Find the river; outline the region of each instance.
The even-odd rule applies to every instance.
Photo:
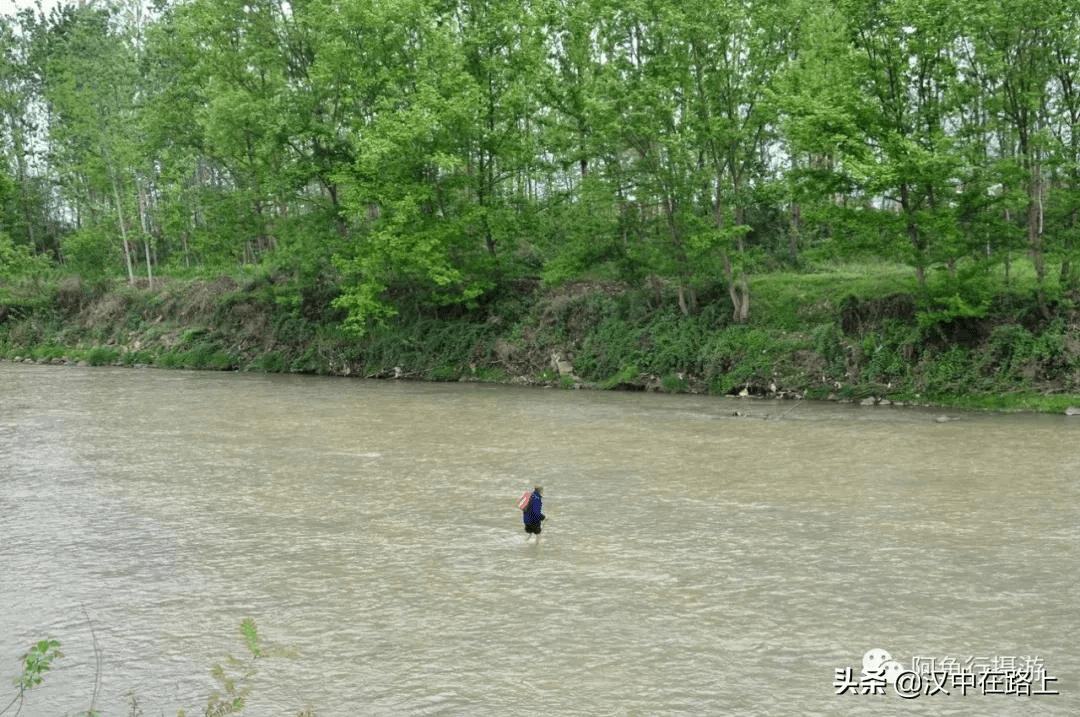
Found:
[[[988,414],[822,403],[254,374],[0,364],[0,711],[13,696],[22,656],[39,638],[58,639],[63,653],[42,683],[25,693],[21,715],[72,715],[92,707],[104,715],[202,713],[217,684],[210,670],[219,663],[247,689],[248,715],[598,715],[1080,715],[1080,584],[1080,417]],[[517,500],[535,485],[544,486],[543,541],[526,543]],[[903,685],[862,670],[864,655],[883,649],[905,673]],[[239,630],[246,618],[258,626],[263,656],[252,660]]]

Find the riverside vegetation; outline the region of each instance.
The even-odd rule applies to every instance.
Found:
[[[296,651],[291,648],[268,646],[264,641],[253,618],[244,618],[239,629],[247,653],[242,659],[229,654],[223,662],[212,665],[210,673],[218,688],[208,698],[201,714],[212,717],[243,713],[252,690],[251,682],[257,671],[255,663],[258,658],[275,657],[296,657]],[[17,717],[26,700],[28,691],[42,684],[57,660],[64,657],[60,641],[51,638],[39,640],[21,657],[22,671],[14,680],[15,695],[0,712],[0,716],[7,714],[14,708]],[[102,713],[95,708],[101,676],[102,656],[95,637],[94,650],[97,657],[95,680],[87,709],[76,713],[76,717],[102,717]],[[133,692],[128,695],[129,705],[127,714],[131,717],[140,717],[144,714],[137,695]],[[297,717],[314,717],[315,711],[307,707],[296,712]],[[181,708],[176,717],[186,717],[187,711]]]
[[[960,285],[943,272],[920,290],[904,267],[881,265],[758,274],[753,281],[754,318],[745,323],[732,322],[732,303],[721,284],[698,292],[698,312],[684,316],[673,288],[658,281],[637,288],[609,281],[574,281],[555,288],[519,279],[469,309],[442,310],[410,304],[407,296],[398,297],[398,315],[359,338],[344,329],[333,284],[302,286],[284,276],[259,271],[204,280],[157,278],[153,288],[109,280],[87,281],[76,276],[0,283],[0,357],[21,361],[289,373],[444,381],[488,381],[576,388],[616,389],[934,405],[1005,410],[1063,411],[1080,400],[1080,317],[1076,297],[1038,292],[1033,282],[987,275]]]
[[[12,359],[447,380],[511,381],[552,385],[1064,411],[1079,390],[1077,321],[1080,283],[1080,23],[1067,0],[849,0],[447,1],[111,0],[26,8],[0,18],[0,354]]]

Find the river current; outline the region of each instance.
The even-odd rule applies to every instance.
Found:
[[[104,715],[202,713],[217,684],[210,671],[218,663],[250,690],[245,715],[392,715],[1080,715],[1080,580],[1080,417],[961,413],[927,409],[312,377],[0,363],[0,711],[13,696],[22,656],[37,639],[56,638],[64,651],[41,685],[25,693],[21,715],[72,715],[92,707]],[[544,487],[544,540],[526,543],[517,500],[536,484]],[[918,689],[903,696],[862,661],[885,650]],[[251,660],[239,627],[249,617],[259,628],[264,656]]]

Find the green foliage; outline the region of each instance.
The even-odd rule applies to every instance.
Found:
[[[897,392],[905,389],[913,390],[911,386],[913,361],[918,355],[921,342],[921,335],[919,329],[896,322],[887,322],[881,331],[871,333],[863,338],[860,346],[862,366],[861,381],[892,386]]]
[[[661,386],[664,391],[668,393],[684,393],[688,390],[689,384],[685,377],[680,374],[666,374],[661,379]]]
[[[444,365],[436,366],[429,370],[426,376],[427,380],[438,382],[451,382],[459,380],[463,374],[461,370],[457,365]]]
[[[176,349],[163,352],[156,357],[155,364],[163,368],[175,368],[221,370],[235,370],[237,366],[236,360],[214,343],[208,342],[199,342],[187,349]]]
[[[252,371],[259,371],[269,373],[282,373],[286,371],[286,359],[280,351],[272,350],[259,355],[247,365],[247,370]]]
[[[155,363],[156,357],[153,351],[145,349],[125,352],[120,356],[119,361],[126,366],[145,366]]]
[[[53,639],[46,639],[38,642],[29,649],[23,656],[23,672],[14,682],[21,692],[41,684],[46,673],[51,669],[53,661],[64,655],[60,650],[60,641]]]
[[[33,277],[38,276],[48,269],[49,262],[46,257],[33,254],[27,245],[17,245],[7,233],[0,229],[0,277],[8,278],[21,277]]]
[[[598,378],[619,374],[623,366],[630,364],[636,367],[637,363],[646,359],[646,352],[642,344],[643,329],[637,327],[618,317],[609,317],[587,335],[580,350],[575,358],[575,367],[582,376]]]
[[[919,366],[920,376],[918,388],[926,395],[932,397],[970,393],[973,377],[978,373],[972,370],[973,357],[970,350],[959,346],[954,346],[942,353],[924,359]]]
[[[1074,377],[1080,366],[1080,353],[1069,338],[1070,332],[1065,323],[1058,320],[1038,335],[1019,325],[1003,325],[994,329],[984,350],[976,357],[976,365],[982,383],[979,387],[980,391],[994,392],[1028,390],[1034,390],[1042,382],[1064,382],[1068,385],[1075,385]]]
[[[704,378],[709,382],[711,392],[725,394],[732,393],[751,383],[767,383],[772,377],[775,364],[789,349],[768,331],[746,327],[729,327],[716,334],[706,346],[704,352],[706,359]]]
[[[1049,94],[1057,79],[1073,75],[1078,35],[1066,2],[1004,8],[990,4],[795,0],[783,3],[693,2],[662,8],[594,2],[482,3],[466,8],[415,0],[294,3],[284,12],[272,3],[194,0],[143,13],[90,3],[20,13],[5,22],[0,101],[9,162],[0,179],[0,272],[26,276],[56,261],[86,276],[110,276],[141,262],[183,273],[252,265],[291,278],[292,286],[275,297],[283,309],[314,321],[341,320],[356,338],[386,327],[401,313],[473,312],[504,280],[527,276],[547,283],[603,278],[637,285],[652,276],[673,287],[685,315],[695,314],[693,294],[719,280],[736,295],[747,278],[759,309],[757,274],[822,259],[891,261],[931,283],[939,267],[959,277],[954,293],[976,308],[978,274],[1026,253],[1039,285],[1050,284],[1046,261],[1060,261],[1063,282],[1076,286],[1078,149],[1069,128],[1080,107],[1076,93]],[[792,314],[789,331],[808,322]]]
[[[938,308],[921,311],[917,313],[917,320],[920,327],[924,329],[934,328],[942,324],[955,319],[972,318],[980,318],[985,316],[989,307],[987,302],[976,305],[971,304],[961,296],[955,295],[940,298],[936,302]]]
[[[0,715],[7,713],[13,706],[17,705],[21,706],[26,691],[41,684],[46,673],[50,671],[55,660],[63,656],[60,641],[53,639],[43,639],[32,645],[28,651],[20,658],[22,662],[22,671],[14,681],[17,692],[13,699],[0,711]]]
[[[205,336],[207,332],[205,328],[199,327],[186,329],[181,333],[180,340],[180,344],[194,344],[200,337]]]
[[[63,250],[69,269],[89,279],[114,275],[120,262],[122,248],[121,243],[106,226],[87,226],[79,229],[66,236],[63,241]]]
[[[632,364],[628,364],[620,367],[614,374],[599,382],[598,387],[602,390],[610,390],[625,384],[632,384],[636,382],[641,373],[637,365]]]
[[[868,263],[847,261],[842,263],[825,263],[808,265],[806,271],[799,273],[784,271],[756,275],[752,282],[755,305],[755,317],[763,324],[790,331],[802,331],[807,327],[835,320],[836,312],[846,297],[853,295],[868,298],[910,292],[914,287],[907,268],[900,264],[878,261]]]
[[[473,373],[473,367],[479,367],[485,364],[490,353],[492,325],[464,321],[447,321],[429,318],[422,318],[411,322],[399,322],[393,329],[383,329],[375,332],[363,342],[363,370],[365,375],[396,375],[395,369],[407,368],[410,374],[442,381],[455,380]]]
[[[812,333],[812,342],[813,350],[823,358],[826,364],[826,377],[835,380],[844,380],[847,360],[847,347],[842,332],[837,324],[831,322],[816,326]]]
[[[577,375],[600,381],[634,365],[674,389],[679,374],[703,378],[721,392],[769,384],[796,362],[830,386],[855,382],[1010,391],[1067,376],[1074,362],[1063,327],[1045,325],[1080,282],[1080,151],[1072,121],[1080,112],[1080,93],[1057,91],[1074,74],[1080,35],[1069,3],[795,1],[782,3],[690,2],[666,6],[585,2],[433,4],[424,0],[275,3],[195,0],[165,4],[150,16],[92,2],[18,13],[0,25],[0,113],[6,161],[0,181],[0,342],[42,356],[74,346],[121,346],[166,312],[133,287],[99,304],[84,290],[47,297],[51,261],[87,279],[117,276],[131,262],[189,277],[237,273],[241,289],[167,331],[185,331],[179,345],[119,359],[178,366],[383,375],[395,369],[443,380],[502,370],[492,348],[498,318],[523,351],[571,350]],[[865,326],[842,337],[841,302],[893,293],[916,296],[917,326]],[[527,319],[527,302],[502,294],[521,279],[554,289],[598,280],[629,289],[617,297],[586,291]],[[977,360],[927,358],[924,344],[945,352],[961,331],[974,327],[971,340],[990,344]],[[960,382],[953,369],[962,364],[980,376]],[[92,306],[97,325],[78,326]],[[744,280],[753,302],[740,301]]]
[[[292,648],[266,646],[253,618],[245,618],[240,624],[240,632],[248,655],[244,658],[237,658],[229,654],[223,662],[214,664],[211,669],[211,674],[218,687],[208,700],[203,715],[221,716],[242,713],[247,706],[247,702],[253,688],[252,682],[257,672],[256,663],[258,659],[278,656],[295,657],[295,652]]]
[[[113,347],[94,347],[87,352],[84,359],[92,366],[110,365],[119,360],[121,354],[119,350]]]
[[[260,645],[260,639],[255,621],[251,618],[245,618],[241,623],[240,630],[246,646],[253,657],[257,658],[263,656],[263,651]]]
[[[295,314],[282,312],[275,317],[273,328],[273,338],[280,343],[292,347],[297,347],[310,344],[315,340],[317,332],[317,326],[305,318]]]
[[[344,288],[340,296],[334,299],[332,303],[333,307],[347,312],[343,324],[344,328],[358,338],[365,337],[373,327],[386,327],[386,320],[398,314],[396,309],[384,301],[382,297],[386,287],[364,271],[356,261],[348,263],[339,261],[337,266],[344,271],[357,277],[358,281]]]
[[[263,640],[253,618],[245,618],[240,625],[240,634],[248,654],[244,659],[228,655],[224,661],[213,665],[210,672],[218,687],[209,697],[203,714],[219,716],[242,713],[246,707],[248,698],[252,691],[252,681],[257,673],[256,660],[263,658],[296,656],[295,649],[284,646],[268,646]],[[60,641],[53,639],[45,639],[34,644],[22,658],[23,668],[21,674],[13,680],[17,691],[13,699],[0,712],[1,716],[17,705],[16,716],[21,709],[25,692],[41,684],[57,659],[63,657]],[[135,693],[130,693],[131,710],[129,714],[133,716],[142,714]],[[100,713],[92,709],[77,713],[77,717],[98,717]],[[297,713],[311,717],[315,714],[309,707]],[[187,714],[186,710],[180,709],[177,717],[182,717]],[[101,666],[99,653],[99,671]]]
[[[685,317],[679,314],[673,313],[659,316],[648,327],[648,360],[641,363],[648,371],[660,374],[672,374],[699,369],[700,365],[695,360],[701,353],[702,347],[709,341],[709,331],[697,317]]]
[[[26,355],[36,361],[50,362],[55,359],[60,359],[66,354],[66,349],[61,345],[54,343],[45,343],[47,344],[35,345],[29,348]]]

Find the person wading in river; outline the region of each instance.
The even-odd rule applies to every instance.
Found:
[[[534,534],[538,544],[541,538],[541,523],[547,518],[542,512],[542,486],[536,486],[531,496],[528,504],[523,513],[524,528],[526,533],[526,543]]]

